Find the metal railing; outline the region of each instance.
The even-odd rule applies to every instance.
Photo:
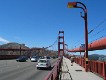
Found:
[[[51,72],[46,76],[44,80],[59,80],[60,69],[61,67],[62,58],[58,58],[58,61],[55,63],[53,68]]]
[[[83,67],[84,69],[85,65],[85,60],[82,58],[75,58],[74,62],[75,60],[75,64],[76,63]]]
[[[89,60],[88,63],[88,70],[91,72],[95,73],[104,78],[104,80],[106,80],[106,62],[97,61]],[[80,66],[84,67],[85,63],[85,60],[81,58],[75,58],[75,63],[79,64]]]

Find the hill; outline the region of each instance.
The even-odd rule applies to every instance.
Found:
[[[93,54],[91,55],[89,55],[89,60],[97,60],[102,61],[106,61],[106,55]]]
[[[25,55],[36,56],[57,56],[57,51],[47,50],[44,49],[44,48],[40,48],[34,47],[32,48],[30,48],[34,50],[29,51],[21,51],[21,55]],[[8,43],[6,44],[0,45],[0,48],[7,49],[20,49],[21,46],[21,49],[30,49],[29,47],[25,46],[25,44],[13,43]],[[20,51],[0,51],[0,55],[20,55]]]
[[[24,45],[26,44],[13,43],[8,43],[6,44],[0,45],[0,48],[7,49],[20,49],[21,46],[21,49],[28,49],[30,48]],[[0,55],[20,55],[20,51],[0,51]],[[28,54],[27,51],[21,51],[22,56],[23,55],[27,55]]]

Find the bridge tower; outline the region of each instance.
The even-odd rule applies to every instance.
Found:
[[[58,58],[60,56],[64,56],[64,31],[59,31],[58,42]]]

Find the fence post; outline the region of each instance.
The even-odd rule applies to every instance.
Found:
[[[53,80],[53,75],[52,73],[51,80]]]
[[[60,60],[56,63],[58,63],[57,68],[57,75],[56,80],[59,80],[60,68],[61,65],[60,62],[61,64]]]
[[[56,80],[59,80],[59,73],[60,63],[58,67],[57,65],[57,76]]]
[[[63,59],[62,57],[59,61],[59,64],[57,68],[57,73],[58,75],[56,80],[61,80],[62,68],[63,63]]]
[[[106,63],[104,61],[103,66],[103,74],[104,80],[106,80]]]

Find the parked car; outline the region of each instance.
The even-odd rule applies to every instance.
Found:
[[[27,59],[29,59],[25,56],[21,56],[15,60],[18,62],[26,62]]]
[[[51,63],[49,59],[39,59],[37,65],[36,64],[37,69],[46,68],[47,69],[51,69]]]
[[[31,62],[37,62],[39,58],[40,57],[34,56],[31,57]]]

